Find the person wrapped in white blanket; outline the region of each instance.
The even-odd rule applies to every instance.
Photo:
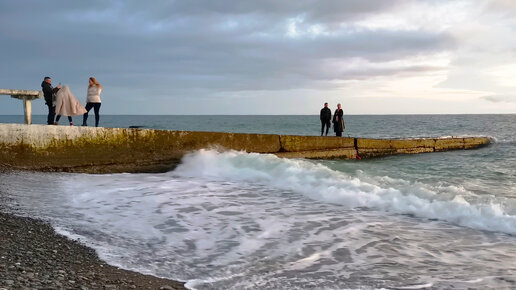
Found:
[[[70,123],[70,126],[74,126],[72,119],[72,116],[76,116],[85,114],[87,112],[83,105],[79,102],[71,92],[67,85],[63,85],[56,94],[55,103],[55,107],[56,119],[54,124],[57,125],[61,115],[67,116]]]

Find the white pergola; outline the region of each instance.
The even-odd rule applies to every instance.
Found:
[[[31,124],[32,123],[31,114],[31,102],[32,100],[42,98],[42,93],[41,91],[29,90],[24,90],[4,89],[0,89],[0,95],[9,95],[13,98],[23,100],[24,106],[25,123],[27,124]]]

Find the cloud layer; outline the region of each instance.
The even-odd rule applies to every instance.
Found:
[[[357,98],[348,105],[352,113],[375,113],[386,104],[367,104],[374,99],[405,98],[409,107],[398,113],[425,113],[417,104],[423,100],[448,101],[458,106],[462,101],[480,102],[475,110],[481,110],[486,95],[513,95],[516,90],[510,81],[511,63],[516,63],[515,19],[516,9],[509,1],[426,1],[322,1],[159,1],[112,1],[79,2],[61,1],[0,1],[0,36],[3,40],[1,60],[5,69],[1,71],[0,88],[38,89],[43,75],[52,75],[55,82],[67,83],[81,100],[84,96],[88,77],[93,74],[105,86],[103,110],[107,113],[212,114],[297,114],[314,113],[325,100],[346,103],[346,96]],[[8,114],[13,104],[1,102],[0,114]],[[294,109],[289,105],[300,100],[305,102]],[[514,107],[505,107],[499,112],[516,111]],[[386,107],[385,114],[397,111]],[[279,106],[269,106],[272,100]]]

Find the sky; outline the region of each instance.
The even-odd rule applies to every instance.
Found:
[[[103,0],[76,1],[0,0],[0,88],[39,90],[44,76],[51,76],[53,84],[67,84],[78,99],[84,104],[89,77],[94,76],[103,85],[101,114],[159,114],[168,115],[191,114],[200,115],[223,114],[318,114],[325,101],[333,108],[340,102],[346,114],[493,114],[516,113],[516,1],[510,0],[283,0],[231,0],[137,1]],[[0,95],[0,114],[23,114],[21,101]],[[32,104],[33,114],[45,114],[47,110],[43,100],[34,100]]]

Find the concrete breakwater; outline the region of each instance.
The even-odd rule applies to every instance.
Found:
[[[12,124],[0,124],[0,166],[15,169],[98,173],[121,172],[152,172],[165,171],[174,167],[186,153],[205,148],[218,148],[260,153],[268,153],[287,158],[309,158],[318,159],[333,158],[354,159],[358,156],[363,159],[398,154],[409,154],[475,148],[490,144],[490,139],[486,137],[463,137],[404,139],[378,139],[256,134],[157,130],[149,129],[104,128]]]

